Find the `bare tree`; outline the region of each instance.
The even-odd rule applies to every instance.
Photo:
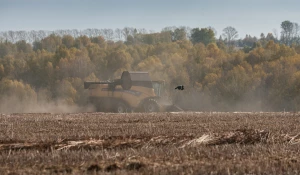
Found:
[[[27,42],[28,42],[28,33],[25,31],[17,31],[16,33],[17,37],[16,35],[17,39],[18,40],[23,40]]]
[[[91,29],[90,33],[91,31],[91,37],[97,37],[98,36],[97,33],[97,29]]]
[[[294,23],[294,25],[293,30],[294,28],[293,32],[294,36],[292,37],[298,37],[299,36],[300,28],[299,24],[298,23]]]
[[[100,29],[94,29],[95,35],[98,36],[103,36]]]
[[[62,36],[67,35],[67,31],[65,30],[58,30],[54,31],[55,34],[62,37]]]
[[[169,26],[162,29],[163,32],[168,31],[174,32],[176,28],[177,30],[177,27],[175,26]]]
[[[80,35],[79,31],[77,29],[73,29],[71,35],[72,36],[75,38],[79,37]]]
[[[126,41],[127,39],[127,37],[131,35],[132,37],[134,33],[134,28],[126,27],[123,29],[123,35]]]
[[[151,29],[152,30],[149,30],[150,35],[151,34],[156,33],[156,31]]]
[[[103,35],[106,40],[113,40],[114,36],[114,31],[111,29],[101,29]]]
[[[8,38],[7,39],[13,43],[15,43],[17,38],[16,36],[16,32],[12,31],[8,31],[7,34]]]
[[[114,31],[111,29],[106,29],[107,40],[113,40],[114,38]]]
[[[278,40],[278,33],[277,29],[273,29],[273,33],[276,40]]]
[[[38,40],[42,40],[44,38],[48,36],[46,31],[42,30],[39,30],[37,33]]]
[[[293,43],[298,44],[300,44],[300,34],[299,36],[300,31],[300,27],[298,23],[294,23],[294,27],[293,30],[294,28],[293,35]]]
[[[122,29],[117,28],[116,30],[115,28],[115,36],[117,40],[123,40],[123,33]]]
[[[233,45],[233,41],[238,38],[238,33],[236,29],[233,27],[229,26],[223,29],[223,32],[222,36],[225,37],[223,38],[227,40],[227,44],[229,45]]]
[[[33,30],[29,32],[29,42],[32,43],[38,40],[37,33],[37,32]]]
[[[83,31],[83,35],[85,35],[89,37],[92,37],[92,29],[88,28],[89,29],[86,29]]]
[[[144,28],[140,29],[138,29],[138,33],[141,34],[147,34],[148,33],[146,29]]]
[[[283,21],[281,24],[281,30],[282,28],[281,35],[281,40],[284,44],[289,45],[291,44],[293,37],[294,28],[294,24],[292,22],[288,21]]]

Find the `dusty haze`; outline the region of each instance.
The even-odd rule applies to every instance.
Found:
[[[61,100],[53,101],[49,102],[45,100],[39,100],[38,102],[35,100],[31,100],[23,101],[16,97],[12,96],[12,97],[1,98],[0,109],[0,113],[6,113],[4,114],[15,113],[70,113],[87,112],[91,112],[95,111],[94,107],[91,105],[80,106],[73,104],[75,105],[69,105],[65,103],[65,102]]]

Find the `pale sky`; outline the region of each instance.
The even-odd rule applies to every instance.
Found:
[[[46,30],[69,29],[77,29],[81,30],[89,28],[96,28],[100,29],[107,28],[113,29],[126,27],[143,28],[160,32],[162,28],[169,26],[187,26],[191,28],[197,27],[202,28],[210,26],[214,27],[220,35],[225,27],[230,26],[234,27],[239,33],[239,37],[242,38],[247,34],[260,37],[260,33],[265,33],[272,32],[275,28],[280,35],[280,25],[282,21],[287,20],[300,24],[300,0],[0,0],[0,31],[15,30]]]

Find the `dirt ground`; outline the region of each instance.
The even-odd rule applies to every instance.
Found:
[[[0,114],[0,174],[142,174],[270,174],[300,174],[300,113],[207,113],[182,112],[178,113],[152,113],[148,114],[140,113],[123,114],[93,113],[57,114],[46,113],[28,114]]]

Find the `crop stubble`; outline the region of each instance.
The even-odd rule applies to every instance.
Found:
[[[14,173],[19,174],[78,174],[101,173],[131,174],[135,173],[152,174],[263,174],[300,174],[300,135],[300,114],[295,113],[185,113],[160,113],[146,114],[142,113],[124,114],[92,113],[60,114],[13,114],[0,116],[0,174]]]

